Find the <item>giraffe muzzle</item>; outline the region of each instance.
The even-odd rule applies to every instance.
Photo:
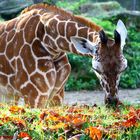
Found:
[[[108,105],[115,105],[116,106],[118,104],[119,100],[120,99],[116,96],[112,96],[108,95],[109,96],[105,97],[105,104]]]

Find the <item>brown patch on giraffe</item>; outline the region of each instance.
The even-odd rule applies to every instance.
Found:
[[[57,47],[52,39],[48,36],[46,36],[44,41],[45,43],[46,44],[54,50],[52,51],[56,51],[57,49]]]
[[[3,86],[7,86],[6,85],[8,81],[8,80],[7,76],[0,74],[0,82]]]
[[[38,67],[42,72],[46,72],[54,67],[53,64],[52,60],[43,59],[39,59],[41,60],[38,60]]]
[[[19,55],[19,52],[24,43],[23,35],[24,33],[25,32],[21,31],[17,33],[14,39],[15,39],[15,42],[17,42],[15,46],[14,44],[14,55],[17,56]],[[14,40],[13,41],[14,43]]]
[[[34,107],[35,101],[36,97],[37,99],[38,93],[35,87],[30,83],[28,84],[27,85],[27,86],[22,89],[21,88],[21,92],[23,95],[26,103],[29,103],[31,107]],[[27,99],[27,97],[28,97],[28,98]]]
[[[89,39],[92,43],[93,42],[93,38],[95,34],[94,33],[90,33],[89,35]]]
[[[36,73],[30,77],[31,80],[37,87],[41,92],[47,92],[49,89],[48,85],[47,85],[43,76],[39,73]]]
[[[53,97],[52,102],[49,103],[53,106],[57,106],[61,105],[61,102],[59,96],[57,94]]]
[[[5,28],[5,24],[1,23],[0,24],[0,35],[4,32]]]
[[[60,21],[65,21],[66,23],[66,18],[62,16],[58,15],[57,17],[59,20]]]
[[[54,85],[55,83],[56,78],[56,74],[55,71],[51,70],[53,71],[51,71],[46,74],[46,77],[50,85]]]
[[[15,79],[17,89],[19,89],[21,85],[27,81],[28,81],[28,76],[24,69],[23,68],[20,58],[19,60],[18,58],[17,63],[17,71],[18,69]]]
[[[59,60],[54,62],[56,70],[57,70],[62,66],[68,63],[68,59],[66,55],[63,55],[63,56],[59,62]]]
[[[88,30],[88,28],[86,27],[84,28],[82,28],[78,30],[78,36],[82,37],[87,38]]]
[[[41,95],[39,98],[38,105],[38,107],[45,108],[47,101],[48,96],[46,94],[45,96]]]
[[[0,53],[3,53],[5,51],[6,43],[6,39],[7,33],[4,33],[0,38]]]
[[[38,40],[36,40],[33,42],[32,49],[34,53],[37,57],[49,56],[49,54],[42,45],[40,41]]]
[[[14,59],[11,61],[11,65],[15,68],[16,68],[16,59]]]
[[[16,83],[15,78],[16,80],[15,75],[11,76],[9,79],[11,80],[9,80],[11,85],[16,89],[18,89],[16,87]]]
[[[34,16],[36,17],[31,17],[27,23],[24,29],[24,34],[26,42],[28,42],[30,45],[31,43],[35,37],[35,32],[38,22],[40,21],[39,16]]]
[[[31,74],[35,69],[35,61],[33,56],[32,55],[30,46],[29,46],[25,44],[22,49],[21,54],[20,54],[24,63],[25,66],[29,74]]]
[[[0,71],[8,75],[13,74],[11,73],[15,73],[14,72],[10,65],[8,61],[4,55],[2,55],[0,59]]]
[[[43,40],[43,36],[44,38],[45,32],[44,25],[40,22],[37,29],[37,36],[42,42]]]
[[[69,23],[68,21],[66,29],[66,34],[69,41],[70,41],[70,37],[73,36],[75,36],[77,32],[77,30],[75,24],[76,23]]]
[[[13,41],[12,41],[7,45],[6,54],[9,59],[13,58],[14,56],[18,56],[19,54],[20,49],[22,46],[24,42],[23,37],[23,31],[18,32],[20,33],[16,33],[15,37],[13,39]]]
[[[20,30],[22,30],[25,26],[29,19],[30,17],[31,19],[31,14],[27,14],[26,16],[22,16],[22,18],[18,19],[16,24],[15,29]]]
[[[60,35],[64,36],[65,34],[65,30],[64,32],[65,26],[65,22],[59,22],[58,25],[58,31]]]
[[[7,38],[7,42],[12,41],[10,40],[14,37],[15,33],[15,30],[11,30],[8,34]]]
[[[69,72],[71,70],[71,68],[69,64],[67,64],[64,66],[62,65],[62,67],[60,68],[59,71],[57,70],[57,79],[59,79],[59,82],[56,83],[55,87],[60,87],[61,84],[64,82],[64,80],[66,80],[68,78]],[[60,64],[61,65],[61,64]]]
[[[15,19],[13,19],[9,21],[8,22],[5,30],[8,32],[11,32],[9,31],[13,30],[14,27],[17,21],[16,17]]]
[[[7,55],[8,59],[10,59],[14,57],[14,48],[16,44],[15,45],[16,42],[17,41],[13,42],[10,42],[7,46],[6,53],[6,57]],[[15,51],[16,51],[16,50],[15,49]]]
[[[57,29],[57,25],[58,21],[56,19],[52,19],[51,21],[50,19],[48,26],[47,25],[46,30],[47,34],[49,34],[52,38],[56,39],[58,35]]]
[[[67,50],[69,45],[69,44],[66,40],[65,38],[61,37],[57,40],[57,43],[60,49],[65,50]]]
[[[74,52],[78,54],[78,52],[73,44],[71,44],[72,53],[73,52]]]

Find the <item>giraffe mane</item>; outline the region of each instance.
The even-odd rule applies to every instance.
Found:
[[[42,9],[47,11],[45,12],[50,12],[50,11],[55,13],[56,14],[63,15],[63,17],[65,17],[69,19],[70,18],[77,21],[77,22],[87,26],[88,27],[96,31],[100,31],[102,29],[101,27],[97,25],[93,22],[83,17],[79,16],[76,15],[76,16],[66,11],[55,6],[45,4],[41,3],[39,4],[35,4],[31,6],[24,9],[21,13],[22,14],[23,14],[32,10],[37,9]]]

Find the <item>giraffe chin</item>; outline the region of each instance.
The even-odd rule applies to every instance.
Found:
[[[120,102],[118,97],[116,96],[107,95],[109,96],[105,97],[105,104],[108,106],[117,106],[119,103]]]

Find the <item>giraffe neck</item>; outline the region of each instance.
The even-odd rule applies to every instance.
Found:
[[[84,38],[89,40],[97,44],[100,42],[99,33],[93,29],[90,28],[84,25],[83,25],[72,19],[68,19],[59,15],[53,15],[55,16],[48,15],[46,20],[48,21],[45,24],[45,34],[43,40],[43,46],[47,46],[47,48],[50,53],[51,54],[55,56],[55,55],[57,56],[59,52],[63,51],[66,52],[71,52],[76,54],[80,54],[78,51],[77,53],[77,51],[72,43],[70,38],[73,36],[78,37]],[[84,54],[84,55],[88,55],[89,54]],[[45,16],[46,18],[46,15]]]

